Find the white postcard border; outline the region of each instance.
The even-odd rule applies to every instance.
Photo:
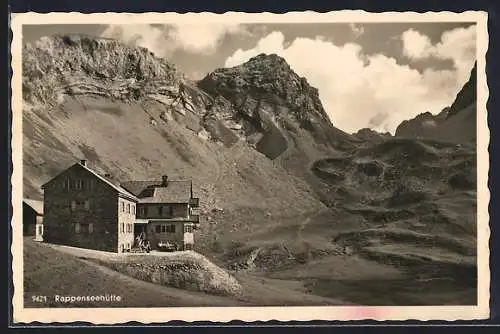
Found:
[[[82,321],[98,324],[113,324],[135,321],[145,323],[163,323],[174,320],[227,322],[232,320],[251,321],[269,321],[356,320],[370,319],[379,320],[460,320],[485,319],[489,317],[490,280],[489,257],[489,242],[490,234],[488,209],[490,194],[488,187],[489,155],[488,151],[489,139],[486,104],[489,94],[486,79],[486,52],[488,48],[487,13],[474,11],[460,13],[448,12],[430,12],[424,13],[400,12],[371,13],[363,11],[346,10],[326,13],[307,12],[292,12],[284,14],[264,13],[244,13],[228,12],[223,14],[205,13],[140,13],[49,13],[45,14],[33,13],[12,14],[11,28],[13,33],[12,50],[12,155],[13,171],[11,180],[13,216],[11,221],[12,231],[12,242],[11,251],[13,259],[12,267],[14,288],[13,300],[14,322],[19,323],[28,323],[36,321],[43,323],[57,322],[62,323]],[[22,173],[22,77],[21,72],[22,26],[29,24],[120,24],[189,23],[216,23],[231,22],[248,23],[333,22],[371,23],[378,22],[477,22],[477,72],[478,76],[477,151],[478,202],[477,207],[478,241],[477,245],[478,271],[478,306],[411,306],[357,307],[345,306],[317,307],[203,307],[189,308],[183,307],[161,308],[60,308],[54,309],[46,308],[28,309],[23,307],[23,260],[22,211],[23,178]]]

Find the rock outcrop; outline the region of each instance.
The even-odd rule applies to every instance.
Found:
[[[354,133],[353,136],[361,140],[366,141],[378,141],[386,139],[392,137],[390,133],[388,132],[383,133],[367,128],[363,128]]]
[[[290,67],[284,59],[274,54],[269,55],[261,54],[241,65],[230,68],[217,69],[198,82],[198,86],[211,95],[216,97],[222,101],[229,101],[233,108],[233,113],[229,115],[222,115],[228,126],[237,128],[248,141],[254,144],[257,150],[272,159],[277,158],[287,150],[293,143],[290,133],[296,133],[301,129],[309,133],[317,144],[335,144],[339,141],[346,140],[350,136],[334,128],[320,101],[317,89],[309,85],[306,79],[297,75]],[[221,115],[220,111],[213,113]]]

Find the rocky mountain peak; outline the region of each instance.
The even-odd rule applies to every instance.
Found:
[[[284,59],[274,54],[261,54],[252,58],[243,64],[229,68],[224,68],[214,71],[198,82],[198,86],[210,94],[215,96],[220,95],[232,103],[237,111],[242,117],[257,118],[261,119],[270,117],[275,120],[282,119],[290,120],[292,118],[299,123],[300,127],[308,129],[313,132],[324,132],[326,127],[332,127],[331,121],[325,111],[319,98],[318,90],[310,86],[305,78],[301,77],[295,73]]]
[[[173,65],[162,59],[156,57],[145,48],[132,47],[115,40],[88,36],[79,34],[68,34],[44,37],[34,42],[25,44],[23,48],[23,77],[30,79],[23,80],[23,92],[25,100],[32,103],[53,103],[59,101],[61,93],[68,93],[79,94],[85,91],[101,91],[99,95],[106,94],[113,97],[128,98],[137,97],[146,91],[163,86],[176,86],[181,82],[188,80]]]
[[[243,65],[248,68],[264,66],[283,67],[285,69],[291,70],[289,65],[284,58],[281,57],[276,54],[268,54],[263,53],[251,58],[244,64]]]
[[[264,134],[257,141],[258,150],[270,157],[276,157],[292,146],[293,139],[287,138],[290,133],[294,136],[304,132],[306,137],[312,136],[313,141],[317,144],[330,147],[352,139],[349,135],[335,128],[332,124],[320,100],[318,90],[310,85],[305,78],[299,76],[282,57],[275,54],[259,54],[240,65],[229,68],[217,69],[198,82],[198,87],[213,96],[219,96],[226,100],[234,107],[234,119],[240,120],[241,127],[247,136],[256,133]]]
[[[447,117],[450,117],[456,114],[461,110],[467,107],[476,102],[477,98],[477,62],[473,65],[469,79],[457,95],[456,99],[451,106],[447,114]]]

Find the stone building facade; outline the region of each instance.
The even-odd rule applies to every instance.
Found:
[[[42,186],[44,193],[44,240],[47,242],[106,251],[117,252],[123,251],[125,244],[133,242],[133,233],[121,232],[121,224],[131,223],[135,222],[135,215],[120,211],[120,204],[124,203],[135,206],[138,200],[136,197],[106,178],[87,167],[86,161],[82,160],[61,173]]]
[[[199,199],[193,198],[192,181],[169,181],[166,176],[157,181],[130,181],[118,183],[108,175],[102,176],[88,166],[86,160],[81,160],[59,174],[42,186],[44,193],[44,238],[45,242],[120,253],[129,251],[135,246],[135,237],[143,231],[153,249],[157,249],[159,242],[170,242],[176,244],[178,250],[191,250],[194,245],[194,232],[199,222],[198,216],[192,212],[198,207]]]

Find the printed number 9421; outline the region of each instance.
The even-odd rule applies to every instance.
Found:
[[[47,298],[48,297],[39,295],[35,295],[31,297],[33,302],[41,303],[45,303],[47,302]]]

